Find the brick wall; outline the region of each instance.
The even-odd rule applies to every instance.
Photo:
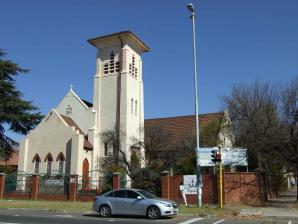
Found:
[[[217,184],[216,176],[212,175],[204,175],[202,176],[203,186],[203,194],[202,201],[204,204],[208,204],[217,203],[217,191],[216,182]],[[183,175],[178,175],[176,176],[168,176],[169,180],[169,188],[168,186],[169,192],[169,199],[179,202],[182,202],[182,200],[179,196],[179,186],[182,181],[183,183]],[[192,204],[196,204],[197,202],[197,195],[193,195],[187,194],[186,196],[188,203]],[[164,187],[164,183],[163,185],[163,191],[167,189],[165,188]]]
[[[258,173],[246,173],[224,172],[223,175],[223,204],[235,204],[240,203],[258,205],[262,204],[264,201],[263,193],[263,189],[260,177]],[[203,183],[202,202],[204,204],[217,204],[219,200],[219,177],[215,175],[203,175],[202,178]],[[183,182],[183,175],[171,176],[170,177],[167,173],[163,173],[162,182],[162,197],[170,199],[183,204],[183,200],[179,196],[179,188],[180,182]],[[186,195],[187,200],[189,204],[197,204],[197,194],[194,195]]]
[[[241,203],[254,205],[258,205],[263,204],[264,200],[264,196],[262,184],[260,174],[252,172],[244,173],[230,173],[224,172],[224,177],[223,200],[224,204],[234,204]]]

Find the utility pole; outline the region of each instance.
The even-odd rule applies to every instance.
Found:
[[[195,107],[196,127],[196,164],[197,188],[197,205],[198,207],[202,207],[202,180],[200,168],[200,163],[199,142],[199,126],[198,105],[198,95],[197,78],[197,74],[196,53],[196,45],[195,24],[195,12],[193,4],[189,3],[191,4],[187,4],[187,7],[192,14],[191,15],[192,22],[193,40],[193,51],[194,71],[194,76],[195,96]]]

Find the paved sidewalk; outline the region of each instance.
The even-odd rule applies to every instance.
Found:
[[[296,188],[294,188],[290,190],[283,193],[277,198],[271,199],[270,201],[266,203],[265,207],[253,208],[246,208],[241,210],[240,215],[241,216],[250,216],[271,217],[291,217],[298,218],[298,210],[295,206],[296,198]]]

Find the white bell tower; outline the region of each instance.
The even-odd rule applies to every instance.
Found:
[[[149,47],[139,39],[136,35],[129,31],[125,31],[98,37],[88,40],[88,42],[97,48],[96,74],[94,78],[94,85],[93,108],[97,112],[96,119],[96,124],[97,136],[94,142],[97,146],[97,152],[93,152],[100,158],[107,156],[113,152],[112,146],[109,146],[100,140],[100,133],[109,130],[121,130],[125,135],[121,142],[121,149],[126,152],[127,158],[130,158],[130,149],[132,136],[141,139],[145,138],[143,129],[144,123],[144,103],[141,54],[149,51]]]

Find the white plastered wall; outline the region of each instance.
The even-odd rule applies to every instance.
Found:
[[[61,114],[71,117],[82,130],[86,134],[90,128],[91,129],[95,127],[95,117],[96,113],[93,109],[86,106],[85,104],[77,95],[71,88],[69,91],[56,108],[57,112]],[[71,105],[71,113],[70,115],[66,113],[66,108]]]
[[[69,168],[71,172],[67,174],[74,174],[81,175],[82,171],[80,164],[82,164],[82,157],[84,152],[83,147],[84,136],[74,129],[74,127],[69,127],[54,108],[42,121],[36,128],[27,135],[25,139],[21,141],[20,148],[20,165],[18,169],[19,172],[34,173],[34,164],[32,161],[36,153],[40,156],[41,161],[39,171],[41,173],[45,173],[47,172],[45,159],[48,153],[52,153],[51,154],[53,158],[52,170],[58,170],[58,163],[56,159],[61,151],[66,158],[66,163],[64,169],[67,170],[68,162],[71,162]]]

